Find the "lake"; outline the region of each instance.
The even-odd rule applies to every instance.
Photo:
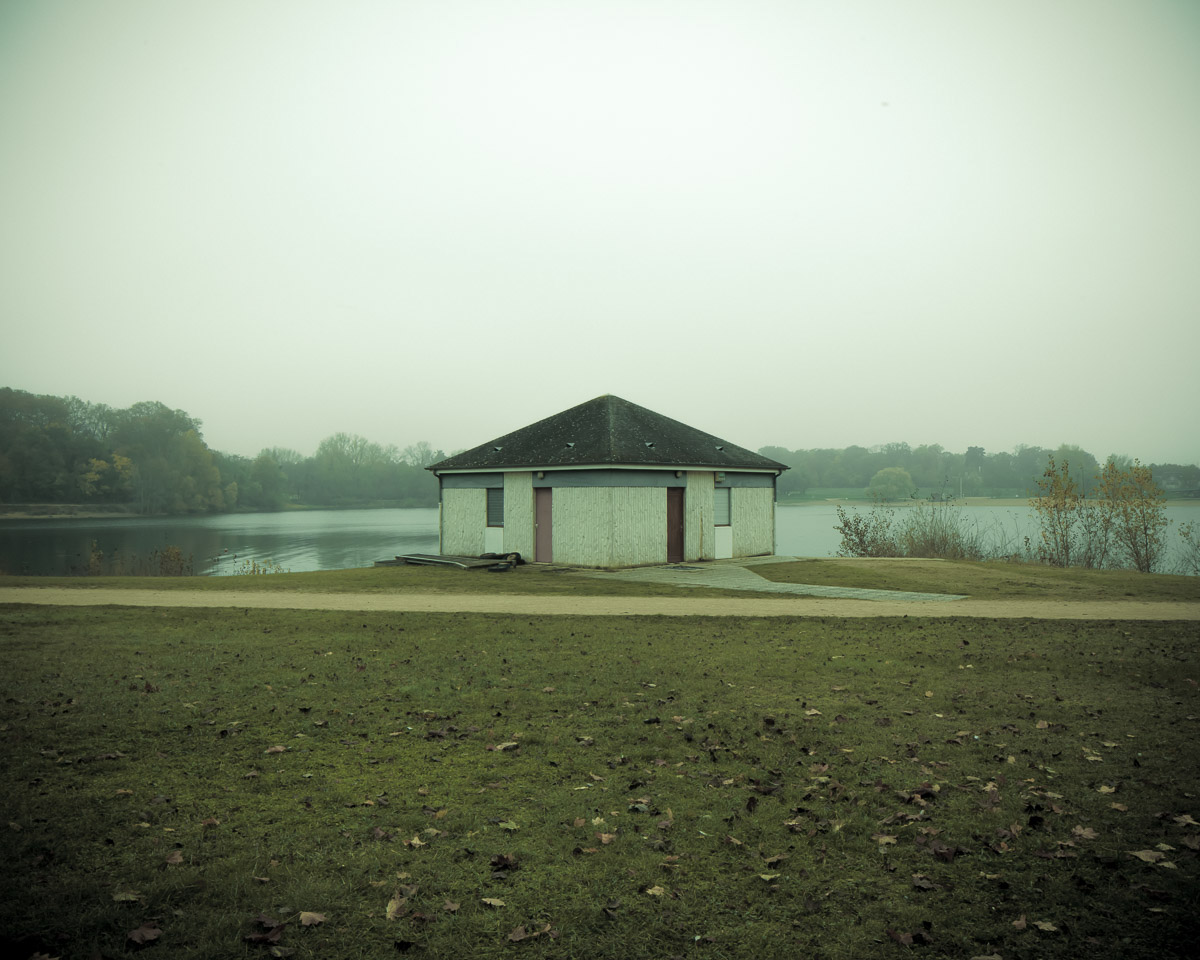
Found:
[[[106,557],[142,558],[168,545],[178,546],[192,561],[197,575],[230,575],[248,563],[270,563],[294,572],[371,566],[374,561],[412,552],[437,553],[437,508],[398,509],[323,510],[149,518],[0,520],[0,572],[11,574],[64,575],[86,569],[93,540]],[[778,507],[776,526],[777,551],[784,556],[834,556],[839,544],[835,502]],[[973,506],[961,508],[966,519],[1015,548],[1033,528],[1030,509],[1022,504],[1011,506]],[[1172,524],[1168,536],[1176,541],[1176,523],[1200,520],[1200,505],[1168,504],[1165,511]]]

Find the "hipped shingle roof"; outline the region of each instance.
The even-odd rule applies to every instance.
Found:
[[[603,395],[434,464],[427,468],[435,472],[477,469],[528,469],[578,466],[648,466],[783,471],[787,466],[616,396]]]

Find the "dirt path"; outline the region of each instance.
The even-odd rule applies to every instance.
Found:
[[[968,600],[939,603],[909,603],[839,599],[759,597],[731,598],[568,596],[504,594],[428,594],[416,593],[370,594],[339,593],[81,589],[37,588],[0,588],[0,604],[22,603],[44,605],[299,609],[599,616],[603,615],[855,617],[954,617],[1107,620],[1188,620],[1200,622],[1200,603],[1122,601]]]

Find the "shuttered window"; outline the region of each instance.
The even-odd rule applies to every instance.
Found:
[[[504,527],[504,489],[500,488],[487,488],[486,492],[487,496],[487,527]]]
[[[731,488],[714,488],[714,526],[729,526],[731,522],[731,502],[730,498]]]

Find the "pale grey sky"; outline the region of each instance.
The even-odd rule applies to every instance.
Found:
[[[273,444],[308,452],[338,429],[401,446],[424,438],[448,450],[473,445],[608,391],[751,448],[940,443],[952,450],[1072,443],[1153,461],[1200,462],[1200,4],[1192,0],[780,0],[556,0],[278,0],[4,0],[0,15],[0,385],[112,404],[155,399],[201,418],[210,447],[247,456]]]

